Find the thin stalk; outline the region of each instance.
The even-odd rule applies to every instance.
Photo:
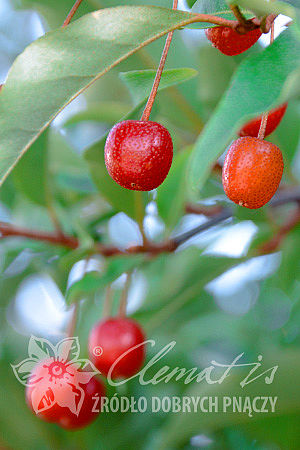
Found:
[[[144,111],[141,118],[142,121],[148,121],[150,116],[151,112],[157,93],[161,78],[165,65],[165,64],[170,47],[174,32],[173,31],[168,34],[164,48],[156,75],[152,88],[151,92],[149,97]],[[173,0],[173,10],[176,10],[178,5],[178,0]]]
[[[266,112],[262,117],[261,123],[258,135],[258,139],[264,140],[263,139],[265,138],[265,134],[268,120],[268,116],[269,112]],[[270,43],[271,45],[274,41],[274,21],[271,26],[271,30]]]
[[[231,9],[234,15],[240,24],[244,26],[245,25],[247,25],[247,20],[241,12],[238,6],[236,5],[230,5],[230,9]]]
[[[77,0],[74,4],[67,16],[62,26],[63,27],[67,26],[71,21],[76,12],[83,0]]]
[[[79,304],[80,300],[79,299],[74,303],[74,307],[73,311],[69,324],[67,328],[67,336],[69,337],[73,337],[75,333],[79,309]],[[85,261],[83,269],[83,277],[85,274],[88,266],[89,260],[91,258],[88,257]]]
[[[128,294],[131,281],[131,272],[128,272],[127,275],[125,283],[121,296],[119,310],[119,316],[122,317],[126,317],[127,304],[128,298]]]
[[[110,316],[112,311],[113,289],[112,291],[112,288],[110,284],[106,289],[104,303],[103,308],[103,312],[102,314],[103,318],[106,318]]]

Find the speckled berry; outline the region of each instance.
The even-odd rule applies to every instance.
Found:
[[[284,115],[287,108],[287,102],[279,107],[271,110],[268,115],[267,126],[266,125],[265,137],[271,134],[277,127],[281,121]],[[250,121],[245,125],[241,129],[238,134],[241,136],[248,136],[257,137],[259,132],[260,126],[261,124],[262,116],[259,116]]]
[[[223,188],[229,199],[239,205],[252,209],[256,209],[262,207],[272,198],[279,186],[282,176],[284,166],[282,154],[279,148],[273,144],[267,141],[252,137],[242,137],[233,142],[226,155],[222,175]]]
[[[132,376],[138,372],[141,368],[145,358],[145,335],[140,325],[135,321],[128,318],[117,317],[106,319],[97,323],[91,331],[89,337],[89,352],[91,360],[97,368],[103,375],[107,376],[111,368],[110,378],[127,378]],[[99,356],[95,349],[101,349]]]
[[[167,129],[157,122],[147,121],[138,121],[128,120],[116,124],[111,130],[108,136],[105,146],[105,163],[109,174],[119,185],[130,190],[145,191],[149,191],[158,187],[164,180],[168,174],[172,163],[173,153],[173,145],[171,137]]]
[[[205,30],[206,36],[219,51],[226,55],[231,56],[237,55],[247,50],[255,44],[262,34],[259,28],[250,31],[245,34],[240,34],[236,32],[236,31],[229,27],[213,27]]]

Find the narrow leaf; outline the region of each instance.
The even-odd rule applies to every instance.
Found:
[[[127,87],[131,95],[135,105],[136,105],[143,101],[147,96],[151,90],[154,79],[156,74],[156,70],[137,70],[124,73],[120,73],[119,75],[121,79]],[[198,72],[191,68],[179,68],[175,69],[168,69],[163,72],[160,84],[160,90],[167,88],[171,86],[179,84],[188,80],[196,76]]]
[[[134,7],[127,6],[101,10],[87,15],[67,27],[48,33],[33,43],[17,58],[10,71],[6,83],[1,92],[0,103],[0,182],[3,182],[18,160],[62,109],[92,83],[140,48],[154,41],[171,30],[182,27],[193,21],[194,17],[189,13],[154,7]]]

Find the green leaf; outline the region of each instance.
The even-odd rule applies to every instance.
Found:
[[[187,5],[191,8],[197,1],[198,0],[187,0]]]
[[[300,111],[296,102],[289,102],[288,108],[280,125],[276,130],[272,138],[273,142],[281,149],[285,158],[285,164],[293,164],[294,158],[297,153],[300,135],[300,130],[299,126],[300,118]]]
[[[296,13],[295,9],[289,4],[285,2],[281,1],[275,1],[269,2],[265,0],[236,0],[232,1],[228,0],[227,3],[230,4],[236,4],[242,7],[250,10],[258,16],[262,16],[272,14],[272,13],[277,14],[283,14],[288,16],[292,18],[296,18]]]
[[[186,200],[186,170],[187,164],[191,151],[187,148],[175,155],[170,172],[165,181],[157,190],[157,199],[156,199],[159,215],[164,221],[167,227],[171,229],[175,226],[184,210],[184,204]]]
[[[156,70],[137,70],[135,71],[125,72],[119,74],[121,79],[127,87],[132,97],[134,104],[137,105],[143,101],[149,94],[151,90],[156,73]],[[164,71],[160,83],[160,90],[182,83],[196,76],[198,73],[197,71],[191,68],[179,68],[175,69],[169,69]]]
[[[195,434],[222,429],[228,425],[235,426],[261,419],[260,415],[252,410],[252,418],[246,413],[233,412],[229,409],[223,413],[223,402],[224,396],[229,397],[240,396],[244,399],[250,397],[251,403],[256,396],[278,397],[275,410],[277,415],[281,415],[299,411],[299,395],[294,389],[300,367],[298,350],[271,351],[267,349],[262,349],[266,351],[260,351],[263,356],[262,366],[250,379],[261,374],[265,370],[278,365],[278,369],[271,384],[267,384],[263,376],[242,388],[239,383],[249,374],[250,368],[232,369],[222,383],[208,384],[204,379],[199,383],[193,382],[183,395],[190,397],[218,397],[218,412],[203,413],[199,409],[187,414],[182,412],[169,416],[166,422],[161,435],[161,442],[157,444],[157,449],[179,448],[189,440]],[[224,372],[223,368],[220,373],[215,369],[210,379],[219,379]],[[247,355],[246,362],[256,362],[256,357]],[[271,419],[275,414],[269,413],[264,416]],[[237,353],[228,364],[232,362]]]
[[[41,133],[64,107],[92,83],[139,49],[157,39],[170,31],[184,26],[195,20],[194,16],[188,13],[155,7],[125,7],[105,9],[87,15],[67,27],[51,32],[34,42],[17,58],[10,71],[6,83],[1,92],[0,102],[0,178],[2,183],[16,163]]]
[[[119,120],[119,118],[127,114],[128,109],[127,105],[123,103],[113,102],[101,102],[100,104],[90,105],[87,110],[78,112],[65,122],[63,126],[68,126],[77,124],[84,121],[89,121],[102,122],[112,124]]]
[[[225,18],[234,18],[234,16],[226,1],[224,0],[197,0],[194,4],[192,10],[192,11],[196,13],[207,14],[218,14],[223,13],[221,14],[227,17]],[[227,16],[232,16],[230,17]]]
[[[93,293],[99,289],[104,287],[112,282],[125,272],[127,272],[140,265],[144,259],[144,255],[129,255],[127,256],[118,256],[110,258],[107,262],[106,268],[104,269],[103,273],[95,272],[88,272],[78,281],[71,285],[66,294],[66,300],[68,304],[78,301],[83,296]]]
[[[32,146],[29,152],[27,152],[17,165],[13,173],[14,177],[13,176],[16,187],[33,202],[43,206],[47,203],[47,184],[48,180],[47,165],[47,160],[48,132],[43,132]]]
[[[228,5],[228,3],[224,0],[199,0],[194,3],[192,10],[193,13],[204,14],[216,15],[223,18],[231,20],[236,20],[231,10]],[[247,18],[251,17],[254,15],[243,9],[243,12]],[[206,24],[210,27],[215,26],[212,24]]]
[[[205,180],[213,163],[224,150],[242,124],[248,120],[298,94],[298,87],[295,81],[295,71],[299,71],[300,61],[300,41],[295,38],[292,30],[286,30],[277,38],[273,44],[260,53],[247,58],[238,68],[228,89],[224,95],[207,125],[196,143],[189,170],[189,181],[192,188],[200,187]],[[293,79],[293,84],[289,81]]]
[[[49,25],[53,28],[59,27],[61,25],[74,4],[74,0],[65,0],[61,1],[55,0],[22,0],[21,2],[18,0],[13,0],[12,2],[16,8],[29,9],[33,9],[41,14],[46,20]],[[95,5],[90,1],[84,1],[77,10],[75,18],[77,18],[95,9]],[[98,0],[94,0],[97,5]],[[99,9],[100,7],[100,0],[99,1]]]
[[[215,256],[203,255],[201,249],[191,246],[179,252],[172,253],[166,257],[166,255],[162,255],[149,263],[145,268],[144,273],[149,281],[147,296],[140,308],[138,313],[150,312],[157,312],[156,317],[150,316],[151,327],[160,322],[161,318],[167,319],[178,309],[182,308],[186,303],[195,299],[199,299],[206,284],[220,275],[233,266],[239,264],[242,260],[235,258],[230,258]]]
[[[199,72],[199,78],[198,91],[201,99],[207,107],[210,114],[222,96],[228,85],[234,72],[237,67],[237,62],[235,58],[230,58],[209,45],[199,48],[199,64],[201,65],[201,69]]]

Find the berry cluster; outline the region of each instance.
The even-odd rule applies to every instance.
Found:
[[[26,392],[26,401],[31,410],[36,413],[38,417],[45,421],[55,423],[67,430],[76,430],[84,427],[95,421],[101,409],[94,409],[95,398],[101,399],[105,394],[104,383],[93,376],[87,383],[83,384],[85,373],[75,368],[67,362],[48,360],[43,360],[35,367],[30,376]],[[138,372],[142,367],[145,357],[145,335],[139,324],[133,320],[128,318],[117,317],[104,320],[96,324],[90,333],[88,346],[91,360],[102,375],[111,379],[122,378],[129,378]],[[78,414],[70,409],[70,385],[74,391],[83,390],[83,401]],[[49,377],[56,385],[55,394],[49,385]],[[38,380],[38,389],[35,387]],[[102,351],[97,352],[98,348]]]
[[[226,155],[222,173],[223,188],[229,199],[238,205],[252,209],[256,209],[262,207],[273,197],[279,186],[282,177],[284,164],[282,154],[279,148],[263,139],[256,138],[259,134],[263,116],[260,116],[245,124],[239,131],[240,138],[232,143]],[[225,27],[215,27],[206,30],[206,36],[219,51],[226,55],[237,55],[245,51],[255,44],[261,35],[260,29],[254,29],[243,35],[238,34],[235,30]],[[287,104],[284,104],[279,107],[272,110],[268,113],[264,136],[265,137],[272,133],[278,126],[287,108]]]
[[[269,112],[268,116],[259,117],[248,122],[239,131],[240,138],[233,142],[226,155],[222,175],[223,187],[228,197],[238,205],[253,209],[262,207],[273,197],[280,183],[283,172],[283,159],[280,149],[273,144],[264,140],[264,137],[272,133],[279,124],[287,108],[287,103]],[[127,189],[139,191],[149,191],[156,188],[165,180],[171,167],[173,155],[173,145],[171,137],[167,129],[157,122],[148,121],[147,113],[141,121],[128,120],[117,124],[110,130],[105,147],[105,163],[110,176],[121,186]],[[71,366],[68,362],[45,360],[36,365],[29,380],[42,380],[46,369],[49,376],[57,382],[56,397],[47,383],[40,383],[38,395],[30,382],[26,390],[26,401],[33,411],[41,411],[37,414],[43,420],[56,423],[65,429],[74,430],[90,424],[99,414],[93,410],[93,400],[95,396],[101,397],[105,395],[105,388],[102,382],[94,377],[84,380],[84,371],[72,371]],[[145,335],[139,324],[128,318],[118,317],[106,319],[96,324],[90,332],[88,346],[90,359],[101,374],[109,379],[129,378],[138,373],[145,359]],[[261,37],[261,32],[258,28],[241,35],[231,28],[223,27],[214,27],[206,31],[207,37],[218,50],[227,55],[237,55],[249,49]],[[85,394],[79,413],[75,414],[67,405],[66,398],[70,384]],[[259,138],[262,121],[265,121],[263,138]],[[42,398],[37,396],[43,392]]]
[[[171,167],[173,155],[173,146],[170,134],[161,124],[145,120],[137,121],[129,120],[117,124],[112,128],[108,136],[105,147],[105,163],[109,174],[119,185],[130,190],[147,191],[155,189],[164,181]],[[260,208],[270,200],[276,191],[280,183],[283,171],[283,161],[281,152],[276,146],[258,138],[262,117],[257,117],[244,125],[239,131],[239,135],[244,138],[235,141],[229,149],[226,157],[222,175],[224,189],[228,197],[237,204],[248,208]],[[240,34],[232,28],[217,26],[206,30],[206,36],[219,51],[226,55],[237,55],[245,51],[255,44],[262,34],[259,28],[251,30],[244,34]],[[270,111],[267,120],[264,137],[272,133],[279,124],[287,108],[287,103]]]

